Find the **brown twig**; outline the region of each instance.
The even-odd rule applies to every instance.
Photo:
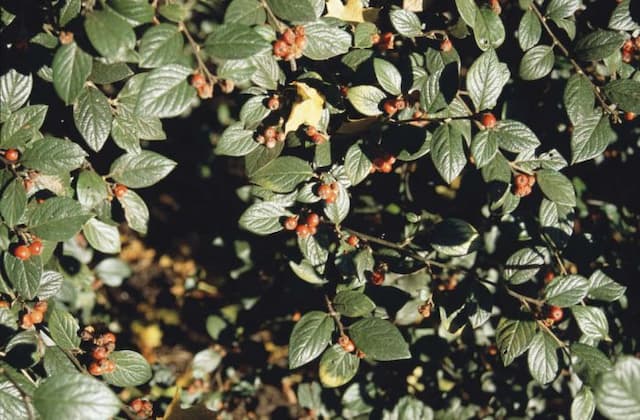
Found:
[[[340,319],[340,315],[335,309],[331,301],[327,295],[325,295],[325,300],[327,307],[329,315],[333,318],[338,327],[341,336],[342,336],[346,335],[344,327]]]
[[[188,30],[183,22],[179,22],[179,30],[184,34],[188,41],[193,51],[197,61],[199,70],[203,72],[206,76],[211,84],[216,83],[218,78],[210,72],[200,53],[201,47],[195,40]]]

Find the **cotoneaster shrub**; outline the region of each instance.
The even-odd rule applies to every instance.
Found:
[[[544,390],[554,388],[572,399],[570,414],[575,419],[590,419],[596,411],[610,419],[640,417],[640,361],[634,357],[639,345],[616,315],[634,304],[615,273],[625,262],[613,251],[589,251],[592,236],[575,223],[596,208],[628,235],[637,235],[638,216],[590,200],[572,171],[589,164],[597,172],[606,148],[616,144],[630,160],[637,151],[639,130],[634,114],[640,113],[640,11],[636,2],[558,0],[405,2],[353,0],[101,1],[2,1],[2,70],[0,78],[1,302],[0,412],[3,418],[98,418],[152,416],[151,403],[116,392],[146,384],[154,374],[142,355],[118,346],[116,335],[92,317],[95,277],[110,279],[116,287],[128,276],[128,266],[112,255],[121,251],[120,222],[145,235],[150,212],[137,190],[154,185],[171,173],[177,162],[147,148],[151,141],[166,139],[162,120],[183,117],[212,98],[227,94],[240,106],[231,124],[215,138],[215,155],[242,158],[249,186],[239,193],[248,202],[238,224],[255,235],[272,235],[268,243],[286,259],[283,271],[297,276],[314,297],[295,321],[288,344],[288,367],[305,375],[296,389],[298,404],[323,417],[441,418],[502,417],[525,411],[508,393],[525,393],[534,400],[544,400]],[[465,395],[465,383],[499,394],[500,404],[481,407]],[[226,394],[216,391],[201,397],[204,405],[224,418]],[[500,363],[518,372],[503,382],[487,379]],[[196,357],[209,373],[219,364],[223,352]],[[385,379],[406,375],[406,389],[387,389]],[[168,408],[168,418],[190,415],[174,403]],[[243,394],[239,386],[227,394]]]

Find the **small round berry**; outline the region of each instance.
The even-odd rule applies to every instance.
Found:
[[[304,131],[305,131],[305,134],[311,138],[312,138],[318,134],[318,132],[315,126],[307,126]]]
[[[380,44],[379,42],[379,47],[384,50],[388,49],[392,49],[394,46],[394,34],[390,32],[385,32],[387,33],[382,34]]]
[[[631,39],[627,39],[623,45],[622,50],[623,52],[627,52],[631,53],[634,51],[635,47],[634,43]]]
[[[19,160],[20,154],[18,150],[14,149],[9,149],[5,151],[5,157],[8,161],[13,162],[15,162]]]
[[[38,301],[34,306],[34,311],[39,312],[43,314],[47,312],[48,308],[48,304],[47,301]]]
[[[90,341],[94,339],[94,335],[95,331],[94,327],[90,325],[88,325],[83,328],[78,334],[82,341]]]
[[[306,238],[310,236],[311,234],[309,227],[307,225],[301,224],[296,227],[296,231],[297,235],[301,238]]]
[[[381,39],[380,35],[378,33],[374,33],[376,34],[371,35],[371,41],[374,45],[379,43]]]
[[[44,317],[43,313],[39,311],[33,311],[29,314],[33,324],[39,324],[43,321]]]
[[[296,26],[295,25],[294,30],[296,37],[300,38],[301,37],[305,37],[305,28],[302,26]]]
[[[276,95],[272,96],[271,96],[268,101],[267,106],[270,110],[274,111],[280,108],[280,101],[278,96]]]
[[[141,411],[142,410],[144,405],[142,400],[138,398],[134,400],[129,404],[132,410],[137,413]]]
[[[71,43],[74,39],[74,33],[70,32],[61,31],[59,35],[59,40],[62,45],[66,45]]]
[[[317,194],[320,198],[325,199],[329,197],[332,193],[332,191],[331,187],[327,184],[322,184],[318,187]]]
[[[200,99],[208,99],[213,97],[213,85],[206,83],[206,84],[198,88],[197,87],[197,92]]]
[[[396,157],[390,154],[389,154],[385,157],[385,161],[393,165],[396,161],[397,160]]]
[[[633,54],[627,51],[623,51],[622,54],[622,61],[628,64],[629,62],[630,64],[633,59]]]
[[[308,229],[309,227],[309,232],[311,236],[315,235],[317,232],[317,227],[315,226],[309,226]]]
[[[553,271],[549,271],[545,274],[544,279],[544,283],[547,284],[551,282],[555,277],[555,275]]]
[[[396,99],[395,102],[395,106],[397,109],[398,110],[403,110],[406,108],[407,104],[405,100],[403,99]]]
[[[358,237],[354,235],[350,235],[347,239],[347,243],[351,246],[353,247],[357,247],[359,243],[359,239]]]
[[[488,347],[487,351],[490,356],[496,356],[498,352],[497,347],[497,346],[492,344]]]
[[[284,225],[285,229],[291,231],[295,230],[298,225],[298,217],[296,216],[290,216],[285,220]]]
[[[351,353],[355,351],[355,345],[350,339],[349,342],[344,346],[342,346],[343,350],[348,353]]]
[[[310,227],[317,227],[320,223],[320,218],[318,214],[314,213],[311,213],[307,216],[306,220],[306,224]]]
[[[275,138],[269,138],[266,142],[265,146],[269,149],[273,149],[277,144],[277,139]]]
[[[123,198],[128,191],[128,188],[124,185],[120,184],[116,184],[116,185],[113,190],[114,195],[118,198]]]
[[[96,376],[102,375],[104,372],[103,368],[96,362],[92,362],[89,366],[88,370],[91,375]]]
[[[217,83],[222,93],[227,94],[231,93],[235,88],[235,84],[233,80],[227,79],[221,79]]]
[[[393,168],[392,164],[387,161],[388,162],[385,162],[381,165],[380,170],[383,173],[388,173],[392,172]]]
[[[26,329],[27,329],[31,328],[34,324],[33,319],[31,313],[25,313],[21,318],[21,328]]]
[[[560,307],[556,306],[552,306],[549,310],[549,318],[553,320],[555,322],[559,322],[563,317],[563,309]]]
[[[330,204],[334,203],[337,199],[337,193],[336,193],[332,191],[330,195],[329,195],[325,198],[325,202],[326,204]]]
[[[108,344],[111,343],[115,344],[116,342],[116,337],[113,333],[109,332],[102,334],[101,337],[103,341],[104,344]]]
[[[101,361],[107,358],[109,353],[106,348],[102,346],[97,346],[99,347],[95,347],[92,351],[91,356],[95,361]]]
[[[295,42],[295,46],[300,50],[304,49],[304,46],[305,48],[307,42],[305,37],[296,37]]]
[[[281,40],[278,40],[274,43],[273,48],[273,54],[277,57],[283,58],[290,54],[290,47],[285,41]]]
[[[536,182],[536,178],[535,175],[528,175],[527,177],[528,181],[528,185],[529,187],[533,187],[534,186]]]
[[[374,167],[378,169],[379,169],[387,162],[385,158],[380,156],[375,158],[374,157],[373,163],[372,161]]]
[[[116,367],[115,362],[109,359],[106,359],[100,362],[101,366],[104,373],[112,373],[115,369]]]
[[[276,127],[272,126],[268,126],[264,131],[263,134],[266,139],[275,139],[277,135],[277,131]]]
[[[528,181],[528,176],[525,174],[517,174],[514,180],[514,185],[515,183],[516,187],[520,188],[524,186],[528,186],[529,180]]]
[[[426,304],[420,305],[418,309],[418,311],[423,317],[424,318],[429,318],[431,315],[432,309],[432,305],[427,303]]]
[[[635,113],[628,111],[629,112],[625,112],[624,117],[625,120],[628,121],[633,121],[635,119],[636,115]]]
[[[391,116],[395,114],[398,110],[396,106],[396,101],[391,99],[390,100],[386,100],[383,105],[383,109],[385,113],[389,116]]]
[[[532,193],[532,189],[530,186],[526,185],[525,185],[521,187],[516,187],[513,194],[519,197],[523,197],[527,196]]]
[[[497,120],[495,116],[491,113],[487,113],[483,114],[481,122],[483,126],[490,129],[495,127],[497,122]]]
[[[17,245],[13,251],[13,255],[17,258],[23,261],[28,260],[31,256],[31,252],[27,246],[25,245]]]
[[[440,45],[440,50],[443,52],[448,52],[452,50],[453,46],[453,45],[450,39],[448,38],[447,38],[443,40]]]
[[[385,275],[383,272],[379,271],[375,270],[377,271],[372,272],[371,277],[371,281],[373,284],[377,286],[383,284],[383,283],[385,279]]]
[[[191,86],[197,89],[200,88],[206,84],[207,82],[204,76],[200,73],[196,73],[192,75],[191,80]]]
[[[29,245],[29,249],[31,253],[31,255],[39,255],[41,254],[43,249],[43,245],[42,241],[39,240],[35,240]]]
[[[322,144],[324,143],[326,139],[325,138],[322,134],[318,133],[316,133],[311,137],[311,141],[315,144]]]
[[[289,28],[287,28],[280,38],[281,39],[285,42],[290,45],[293,45],[295,42],[296,36],[293,30]]]

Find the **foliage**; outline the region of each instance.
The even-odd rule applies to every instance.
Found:
[[[627,271],[633,257],[595,244],[602,232],[583,229],[584,220],[601,217],[621,241],[637,245],[638,212],[589,197],[589,187],[575,174],[585,166],[597,172],[610,150],[624,150],[626,160],[636,159],[640,102],[640,10],[629,0],[606,7],[594,1],[561,0],[508,2],[461,0],[434,3],[351,0],[235,0],[229,1],[61,0],[0,3],[3,61],[0,79],[0,170],[1,328],[0,396],[3,418],[106,418],[142,415],[129,398],[163,382],[163,366],[116,344],[102,315],[94,278],[115,289],[132,273],[126,262],[108,255],[121,253],[124,228],[147,235],[150,215],[144,190],[167,178],[180,163],[150,148],[152,142],[166,139],[165,127],[175,123],[184,126],[213,101],[225,129],[214,135],[214,166],[240,158],[249,184],[237,189],[246,206],[237,221],[247,239],[234,243],[237,258],[246,265],[225,275],[235,278],[277,265],[277,276],[296,277],[299,296],[288,342],[288,368],[301,373],[293,399],[313,416],[411,418],[534,415],[536,407],[519,407],[521,396],[541,402],[554,390],[572,401],[567,410],[574,419],[589,419],[597,411],[609,419],[640,415],[640,364],[632,326],[623,320],[633,308]],[[246,341],[237,311],[249,311],[259,298],[246,291],[241,302],[206,319],[206,330],[217,345],[196,353],[190,379],[209,380],[226,360],[225,340]],[[236,396],[249,394],[262,380],[236,380],[230,367],[224,374],[235,385],[182,397],[177,383],[156,400],[168,418],[181,418],[201,411],[226,413]],[[470,399],[464,388],[467,381],[487,392],[502,393],[497,402]],[[268,256],[259,267],[258,252]]]

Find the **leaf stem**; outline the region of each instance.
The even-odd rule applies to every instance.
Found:
[[[218,78],[210,72],[203,59],[200,52],[201,51],[201,47],[195,40],[183,22],[179,22],[179,29],[185,36],[189,42],[190,46],[193,51],[197,61],[199,70],[201,70],[206,76],[211,84],[216,83]]]
[[[276,30],[282,33],[287,29],[287,25],[283,23],[277,18],[268,4],[266,0],[261,0],[261,4],[267,13],[269,18],[276,27]]]
[[[531,303],[537,306],[537,307],[541,307],[545,304],[543,300],[533,298],[516,292],[508,287],[506,287],[507,293],[511,296],[516,298],[522,302],[525,303]]]
[[[341,321],[340,319],[340,315],[335,309],[331,301],[328,296],[328,295],[325,294],[325,300],[327,307],[329,315],[333,318],[337,325],[341,336],[346,335],[345,332],[344,326]]]

